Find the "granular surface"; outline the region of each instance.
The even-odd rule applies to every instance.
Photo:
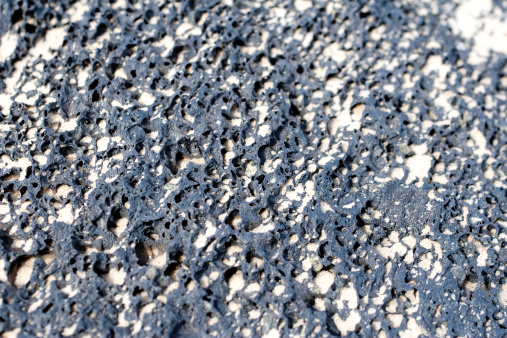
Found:
[[[488,336],[501,337],[507,334],[507,96],[507,60],[505,52],[505,2],[501,1],[320,1],[163,1],[107,0],[77,1],[5,0],[0,5],[0,329],[7,336],[74,336],[283,337],[376,336],[383,337]]]

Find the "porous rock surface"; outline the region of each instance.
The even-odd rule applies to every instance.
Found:
[[[378,336],[382,337],[503,336],[507,333],[507,203],[506,120],[507,60],[500,44],[474,43],[468,20],[460,24],[460,3],[442,1],[155,1],[113,0],[71,1],[9,0],[0,3],[0,318],[0,330],[6,336],[180,336],[197,337]],[[502,2],[493,0],[481,18],[470,0],[467,4],[477,33],[485,19],[506,17]]]

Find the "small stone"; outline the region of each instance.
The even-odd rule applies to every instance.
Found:
[[[400,145],[400,150],[404,155],[409,154],[411,150],[409,146],[405,144],[401,144],[403,145]]]
[[[313,269],[316,272],[320,272],[322,270],[323,266],[318,257],[312,257],[311,261]]]
[[[458,278],[461,282],[466,278],[466,273],[464,269],[458,266],[454,266],[456,267],[451,268],[451,273],[452,273],[454,277]]]
[[[152,279],[153,279],[157,276],[157,272],[155,267],[150,267],[146,272],[146,274],[147,278]]]

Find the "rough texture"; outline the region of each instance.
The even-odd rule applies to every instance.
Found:
[[[507,152],[507,58],[500,51],[485,51],[484,42],[473,44],[473,35],[462,33],[456,5],[450,1],[205,1],[201,2],[71,1],[8,0],[0,3],[0,257],[0,331],[23,336],[264,336],[268,337],[353,335],[362,336],[504,336],[507,332]],[[490,3],[485,17],[505,18],[504,2]]]

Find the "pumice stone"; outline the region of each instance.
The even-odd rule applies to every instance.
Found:
[[[359,0],[204,0],[200,1],[130,0],[5,0],[0,2],[0,327],[1,337],[434,337],[503,337],[507,335],[507,30],[505,2],[497,0]]]

